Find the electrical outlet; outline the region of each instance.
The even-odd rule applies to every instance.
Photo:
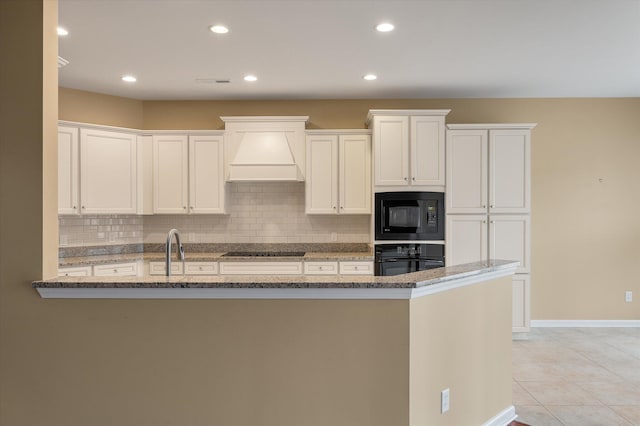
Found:
[[[633,298],[632,293],[632,291],[626,291],[625,294],[625,302],[632,302]]]
[[[450,401],[450,389],[448,388],[442,391],[441,392],[441,413],[445,413],[445,412],[449,411]]]
[[[188,241],[194,243],[196,239],[195,232],[189,232],[188,235]]]
[[[330,238],[332,242],[336,242],[338,239],[337,233],[335,232],[331,232],[330,237]]]

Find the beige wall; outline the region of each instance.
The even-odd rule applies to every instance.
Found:
[[[148,129],[222,129],[221,115],[310,115],[310,128],[363,128],[368,109],[380,108],[451,108],[448,123],[483,123],[538,122],[532,134],[533,211],[532,218],[532,319],[640,319],[640,281],[636,276],[640,251],[640,222],[637,218],[640,208],[640,169],[637,164],[640,152],[640,99],[636,98],[604,99],[469,99],[371,100],[269,101],[143,101],[143,128]],[[68,98],[61,95],[61,110],[89,110],[93,101],[70,108],[63,105]],[[633,290],[636,296],[633,303],[624,303],[625,290]],[[83,121],[75,115],[65,119]],[[110,124],[97,119],[100,124]]]
[[[511,276],[412,300],[410,304],[410,426],[436,425],[441,426],[481,425],[512,405],[511,336]],[[450,410],[441,415],[441,390],[450,389]]]
[[[87,123],[97,123],[112,126],[138,129],[143,128],[143,105],[142,101],[119,97],[71,89],[60,88],[59,93],[59,111],[58,115],[60,120],[76,121]]]

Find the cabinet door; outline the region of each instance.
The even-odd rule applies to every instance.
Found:
[[[516,269],[516,273],[530,273],[530,220],[529,216],[523,215],[503,215],[501,216],[490,216],[489,224],[490,242],[490,257],[495,259],[510,260],[515,260],[520,262],[520,266]]]
[[[447,213],[487,213],[488,152],[487,130],[448,130],[447,135],[446,149],[447,165],[446,193]]]
[[[88,214],[135,214],[137,209],[137,159],[136,136],[131,134],[90,129],[81,129],[80,139],[81,151],[80,173],[81,187],[81,212]]]
[[[225,205],[223,171],[223,136],[189,136],[189,213],[206,214],[225,213]]]
[[[487,260],[488,256],[488,234],[487,217],[484,215],[448,215],[446,225],[446,266],[452,266],[467,263]]]
[[[374,137],[375,153],[375,185],[382,186],[404,186],[408,185],[409,174],[408,170],[409,162],[409,120],[407,116],[375,116],[373,133]]]
[[[410,118],[410,139],[411,185],[434,185],[445,186],[445,128],[444,117],[418,116],[414,116]]]
[[[311,135],[307,137],[307,157],[305,186],[306,208],[306,214],[336,214],[338,203],[338,135]]]
[[[339,195],[340,199],[339,208],[339,214],[371,214],[371,144],[369,135],[340,135],[339,140]]]
[[[187,214],[188,185],[188,141],[186,135],[160,135],[153,137],[154,186],[154,213],[175,214]]]
[[[78,149],[78,129],[76,128],[59,126],[58,131],[58,214],[79,214],[78,197],[78,168],[79,164]]]
[[[489,185],[490,213],[528,213],[530,209],[530,130],[526,129],[516,130],[502,129],[504,130],[490,130],[489,135],[490,142],[489,151],[490,158],[489,165],[490,172]]]
[[[530,275],[514,274],[512,282],[512,332],[530,332]]]

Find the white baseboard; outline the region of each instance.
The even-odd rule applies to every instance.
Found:
[[[515,406],[510,406],[483,424],[482,426],[506,426],[518,417],[515,412]]]
[[[531,320],[530,323],[531,327],[538,327],[542,328],[549,327],[577,327],[575,328],[585,327],[640,327],[640,320]]]

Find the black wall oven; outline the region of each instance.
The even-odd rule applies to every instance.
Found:
[[[445,265],[444,245],[438,244],[379,244],[375,246],[375,268],[374,272],[376,276],[390,276],[430,269],[444,267]]]
[[[444,193],[438,192],[386,192],[375,194],[375,240],[445,240],[444,225],[445,218],[444,203]]]

